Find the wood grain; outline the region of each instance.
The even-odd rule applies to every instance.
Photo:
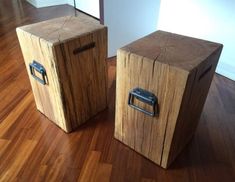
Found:
[[[57,58],[56,63],[58,67],[59,78],[61,85],[61,90],[62,98],[64,106],[66,120],[70,121],[70,126],[67,127],[74,129],[86,121],[99,112],[103,110],[107,107],[107,66],[105,61],[107,56],[107,29],[104,28],[92,33],[93,34],[88,34],[69,42],[55,46],[54,49]],[[96,47],[90,50],[77,54],[73,54],[74,49],[88,45],[91,42],[95,42]]]
[[[187,78],[187,73],[182,72],[182,74],[177,70],[173,68],[172,70],[168,65],[164,65],[149,59],[130,53],[129,54],[122,50],[119,50],[117,57],[118,57],[117,64],[117,73],[116,108],[115,137],[127,145],[159,164],[161,163],[162,150],[164,143],[164,137],[166,125],[167,124],[166,120],[176,120],[179,110],[175,109],[180,107],[180,102],[182,98],[182,94],[174,95],[172,91],[183,93],[184,88]],[[159,99],[159,106],[161,114],[157,117],[146,117],[143,113],[135,111],[135,110],[127,105],[128,95],[129,91],[137,87],[143,88],[157,95]],[[155,64],[153,76],[149,70],[152,70],[152,65]],[[177,73],[181,74],[180,76],[176,77]],[[173,104],[172,110],[169,110]]]
[[[104,26],[102,25],[95,19],[83,14],[79,14],[79,16],[68,16],[56,18],[49,20],[44,21],[37,23],[32,24],[23,26],[24,27],[20,27],[20,29],[32,35],[44,40],[53,45],[55,45],[70,41],[80,37],[86,34],[92,33],[100,29],[104,29]]]
[[[106,108],[107,104],[107,68],[105,60],[107,56],[107,29],[96,22],[90,18],[67,16],[17,28],[17,33],[23,53],[26,66],[30,80],[38,110],[44,114],[57,125],[67,132],[70,132],[99,112]],[[43,85],[32,77],[30,72],[29,65],[34,60],[43,65],[46,71],[47,84]],[[74,50],[85,47],[93,42],[95,47],[84,50],[80,53],[75,53]]]
[[[101,181],[106,182],[110,181],[111,172],[112,168],[112,165],[108,164],[103,164],[99,162],[101,154],[101,153],[96,151],[92,151],[88,156],[82,169],[82,174],[79,178],[78,181],[90,182]]]
[[[74,8],[67,5],[58,6],[36,9],[25,1],[21,0],[0,0],[0,7],[0,83],[0,125],[11,126],[5,129],[0,127],[0,176],[6,176],[5,172],[11,173],[18,172],[10,181],[20,181],[24,182],[31,181],[50,181],[54,180],[57,182],[64,181],[69,182],[78,181],[80,176],[84,176],[83,172],[89,174],[83,170],[92,151],[100,155],[96,173],[96,180],[102,174],[102,180],[108,179],[113,182],[133,181],[138,182],[144,181],[185,182],[209,182],[207,181],[219,182],[223,181],[230,182],[235,182],[235,114],[235,83],[217,74],[214,77],[209,92],[200,120],[199,124],[194,136],[188,145],[172,164],[168,170],[164,170],[141,155],[127,147],[117,140],[113,138],[114,130],[114,126],[116,63],[115,58],[108,60],[108,73],[109,77],[108,84],[108,102],[109,108],[99,114],[70,134],[65,133],[36,110],[36,106],[34,101],[28,76],[25,67],[24,62],[15,30],[16,27],[23,25],[57,17],[72,15],[74,14]],[[18,168],[16,171],[14,166],[16,163]],[[24,151],[26,152],[28,157],[24,156]],[[11,119],[4,120],[10,117]],[[81,14],[77,12],[78,16]]]
[[[222,45],[210,42],[165,32],[161,31],[157,31],[118,50],[117,59],[117,75],[116,106],[115,137],[141,154],[163,167],[167,168],[183,148],[189,141],[194,133],[205,101],[216,66],[222,49]],[[130,91],[138,87],[153,93],[158,97],[160,112],[159,116],[154,117],[150,117],[128,106],[128,96]],[[147,109],[146,104],[137,103],[140,107]]]
[[[187,84],[184,94],[184,100],[182,101],[181,110],[178,117],[177,122],[175,126],[175,131],[173,135],[171,133],[171,136],[167,135],[165,140],[167,144],[171,140],[172,146],[166,145],[163,150],[170,151],[168,158],[165,154],[168,153],[163,151],[162,165],[167,166],[171,163],[182,150],[184,146],[188,143],[194,134],[200,118],[201,114],[211,83],[221,52],[222,48],[219,48],[218,51],[214,52],[202,63],[198,67],[195,73],[190,73]],[[210,69],[208,73],[208,68]]]

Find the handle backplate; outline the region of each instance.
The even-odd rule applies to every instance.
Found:
[[[46,76],[46,71],[44,67],[40,64],[34,60],[33,62],[29,64],[30,72],[33,77],[42,84],[45,85],[46,85],[47,82],[46,79],[47,81]],[[41,78],[36,75],[36,72],[40,73],[41,77]]]
[[[159,114],[158,101],[157,97],[152,93],[143,89],[139,88],[136,88],[129,92],[128,103],[128,105],[133,108],[148,115],[153,117]],[[152,106],[152,111],[148,111],[134,104],[134,99],[136,99],[149,105]]]

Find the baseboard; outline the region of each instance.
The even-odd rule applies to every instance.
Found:
[[[235,81],[235,66],[233,66],[229,64],[223,62],[219,62],[217,67],[216,72],[217,73],[226,77],[234,81]]]
[[[27,0],[27,2],[28,2],[37,8],[52,6],[66,4],[69,2],[66,0],[46,0],[48,1],[42,0]]]

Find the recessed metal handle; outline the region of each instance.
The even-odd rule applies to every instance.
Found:
[[[78,54],[89,49],[91,49],[95,47],[95,42],[91,42],[91,43],[85,45],[81,47],[74,49],[73,52],[74,55]]]
[[[46,83],[46,71],[44,67],[40,64],[34,60],[33,63],[31,63],[29,64],[30,70],[31,75],[38,81],[42,84],[45,85]],[[36,71],[41,74],[41,78],[40,78],[35,74],[35,70]]]
[[[152,93],[148,91],[144,90],[140,88],[136,88],[129,92],[128,103],[128,105],[133,108],[148,115],[153,117],[158,114],[159,114],[158,101],[157,97]],[[134,100],[135,98],[147,104],[152,106],[152,112],[150,111],[145,110],[142,108],[134,104]]]

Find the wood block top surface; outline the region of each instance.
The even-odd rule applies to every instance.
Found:
[[[79,15],[78,17],[72,16],[67,16],[48,20],[41,22],[28,25],[17,28],[17,31],[22,30],[30,34],[46,41],[54,45],[59,43],[68,41],[69,40],[94,31],[104,28],[106,26],[101,25],[98,21],[93,18],[83,15]]]
[[[157,61],[161,63],[176,67],[188,71],[192,70],[205,60],[212,54],[224,46],[221,44],[199,39],[171,33],[162,31],[157,31],[128,45],[120,49],[140,56],[146,57],[151,60]]]

